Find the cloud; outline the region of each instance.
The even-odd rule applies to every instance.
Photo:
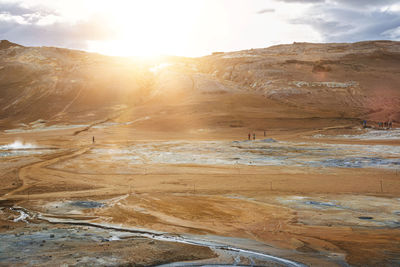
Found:
[[[87,49],[87,41],[92,40],[106,40],[112,37],[112,32],[107,29],[108,28],[103,27],[101,21],[95,18],[92,18],[87,21],[84,21],[71,25],[63,23],[56,23],[49,25],[25,24],[21,24],[14,22],[2,22],[0,25],[0,39],[7,39],[20,44],[28,46],[33,46],[39,44],[47,46],[53,46],[66,47],[80,49]]]
[[[387,30],[386,31],[382,33],[382,35],[387,37],[393,40],[396,40],[400,41],[400,26],[395,28]]]
[[[365,6],[383,6],[397,3],[400,1],[396,0],[346,0],[277,0],[281,2],[292,3],[302,3],[306,4],[311,3],[316,3],[335,4],[345,6],[356,6],[360,7]]]
[[[325,2],[333,3],[342,4],[340,5],[356,6],[360,7],[367,6],[384,6],[396,3],[399,1],[397,0],[332,0],[328,0]]]
[[[27,14],[32,12],[32,10],[21,6],[17,3],[0,3],[0,13],[3,14],[22,15]]]
[[[292,3],[319,3],[327,1],[325,0],[277,0],[281,2]]]
[[[349,24],[344,24],[343,22],[333,21],[326,20],[322,18],[310,17],[306,18],[304,18],[294,19],[290,21],[293,24],[303,24],[312,26],[312,27],[320,33],[327,38],[329,36],[335,36],[338,34],[344,33],[350,31],[354,29],[354,26],[353,26]]]
[[[265,9],[263,9],[258,11],[257,14],[271,13],[275,12],[275,9],[269,8]]]
[[[301,24],[310,26],[321,35],[324,42],[352,42],[368,40],[390,39],[395,40],[399,40],[400,15],[400,11],[391,11],[387,5],[392,4],[399,1],[384,0],[380,1],[364,0],[338,0],[332,1],[326,0],[324,4],[316,4],[312,6],[300,17],[289,19],[290,24]],[[369,9],[364,7],[370,5]],[[291,0],[280,0],[283,1],[293,1]]]
[[[13,42],[28,46],[33,46],[39,44],[47,46],[55,46],[82,49],[87,49],[87,41],[92,40],[105,40],[111,38],[114,34],[112,30],[108,27],[105,18],[98,16],[92,16],[84,20],[73,22],[68,22],[56,12],[39,6],[29,7],[23,7],[17,3],[0,3],[0,39],[7,39]]]

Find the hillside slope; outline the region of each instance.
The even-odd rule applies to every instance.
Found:
[[[0,118],[5,126],[12,122],[28,123],[40,119],[56,122],[60,121],[85,122],[105,117],[109,114],[124,107],[140,102],[144,94],[141,90],[148,87],[151,80],[148,69],[142,70],[127,59],[114,58],[73,50],[45,47],[36,47],[32,48],[15,45],[2,46],[8,42],[2,41],[0,45]]]
[[[72,50],[47,47],[24,47],[5,41],[0,42],[0,125],[2,129],[27,126],[40,120],[49,124],[75,124],[109,120],[124,122],[147,118],[135,126],[158,130],[172,129],[176,131],[221,128],[263,129],[267,127],[284,128],[301,128],[305,119],[322,125],[355,123],[365,118],[372,122],[391,120],[400,122],[400,42],[384,41],[375,41],[350,44],[323,44],[295,43],[291,45],[280,45],[267,48],[225,53],[218,53],[200,58],[164,58],[157,62],[148,62],[112,57]]]
[[[220,79],[232,81],[248,88],[248,90],[282,102],[301,107],[312,107],[317,112],[323,110],[339,111],[344,116],[352,116],[379,121],[388,120],[400,121],[400,42],[386,41],[371,41],[349,44],[325,44],[295,43],[291,45],[280,45],[262,49],[255,49],[230,53],[219,53],[200,59],[199,69],[203,72],[210,73]]]

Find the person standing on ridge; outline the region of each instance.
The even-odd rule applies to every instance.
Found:
[[[251,135],[252,134],[248,133],[248,140],[251,140]]]

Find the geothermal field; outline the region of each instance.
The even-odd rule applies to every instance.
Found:
[[[0,266],[399,266],[400,259],[400,43],[387,41],[365,42],[349,44],[319,44],[297,43],[229,53],[218,53],[200,58],[166,57],[151,61],[108,57],[74,50],[46,47],[25,47],[2,40],[0,54]]]

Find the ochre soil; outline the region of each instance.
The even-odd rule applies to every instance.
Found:
[[[133,166],[138,170],[131,174],[119,174],[125,168],[116,162],[114,167],[106,170],[94,162],[79,161],[81,157],[95,148],[101,148],[108,143],[123,148],[133,142],[160,140],[242,140],[247,138],[247,132],[240,129],[222,130],[218,132],[193,134],[132,129],[128,127],[115,127],[104,129],[90,129],[78,135],[73,135],[74,130],[54,131],[24,134],[2,134],[0,138],[2,144],[13,142],[17,137],[28,141],[33,140],[39,145],[56,147],[61,149],[49,155],[3,159],[0,183],[2,205],[17,205],[52,216],[79,218],[90,218],[92,222],[114,224],[180,234],[185,233],[199,235],[208,234],[231,237],[238,237],[256,240],[283,251],[280,255],[288,255],[291,259],[312,265],[335,265],[340,263],[328,259],[332,255],[343,255],[348,264],[359,266],[374,266],[395,265],[400,255],[400,232],[399,228],[381,227],[361,223],[347,223],[340,213],[332,222],[323,216],[335,217],[335,211],[313,210],[304,210],[291,207],[276,200],[294,196],[321,197],[329,199],[357,196],[376,197],[394,199],[400,196],[400,183],[398,173],[392,170],[376,169],[326,168],[312,168],[285,166],[224,166],[190,165],[146,164]],[[72,200],[93,200],[104,201],[124,195],[114,203],[99,209],[87,209],[84,214],[70,215],[49,209],[48,203]],[[274,129],[268,132],[268,136],[278,140],[311,140],[306,137],[318,131],[312,128],[301,131],[294,128],[289,131]],[[80,163],[68,169],[57,168],[57,165],[72,159]],[[8,230],[7,222],[2,220],[2,230]],[[397,141],[385,141],[384,144],[399,145]],[[354,141],[353,143],[383,143],[368,141]],[[328,143],[343,142],[339,140],[323,140]],[[91,144],[92,135],[96,136],[96,144]],[[384,180],[384,190],[379,185]]]

